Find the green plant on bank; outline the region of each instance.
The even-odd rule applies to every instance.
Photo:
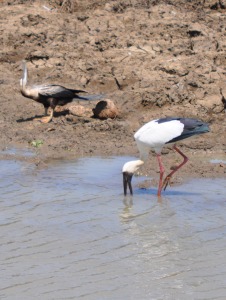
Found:
[[[34,140],[29,143],[34,147],[38,148],[39,147],[43,144],[43,141],[41,140]]]

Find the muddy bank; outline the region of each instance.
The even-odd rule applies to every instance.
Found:
[[[25,157],[38,165],[46,164],[53,159],[67,159],[86,156],[105,156],[114,155],[137,156],[138,152],[133,139],[134,132],[145,123],[152,119],[167,116],[181,116],[198,118],[210,123],[211,132],[197,138],[177,143],[190,158],[188,165],[181,170],[180,176],[225,176],[225,165],[208,163],[211,158],[226,157],[226,129],[223,93],[226,97],[225,79],[226,70],[225,49],[225,8],[222,1],[209,1],[203,4],[198,1],[192,4],[182,1],[128,1],[95,1],[95,5],[90,1],[65,1],[62,8],[62,1],[1,1],[0,11],[2,18],[1,24],[2,48],[0,52],[1,69],[0,74],[0,128],[1,132],[0,143],[2,150],[15,146],[32,149],[37,153],[35,157]],[[19,88],[19,81],[22,72],[21,63],[22,58],[28,61],[29,83],[54,83],[77,89],[84,89],[91,93],[103,93],[115,103],[120,112],[116,119],[99,120],[90,116],[76,116],[68,110],[56,114],[52,122],[45,125],[33,119],[44,114],[43,106],[21,96]],[[168,146],[164,151],[164,160],[168,169],[179,161]],[[152,168],[143,169],[144,174],[148,170],[156,175],[157,164],[153,154],[148,165]],[[88,102],[80,101],[81,105],[90,110],[94,108],[98,100]],[[9,158],[13,156],[3,151],[0,158]],[[24,159],[23,156],[15,154],[13,158]]]

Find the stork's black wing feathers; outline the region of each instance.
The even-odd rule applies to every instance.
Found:
[[[185,139],[194,135],[202,134],[208,132],[209,132],[209,125],[206,123],[196,119],[190,118],[186,118],[169,117],[165,118],[157,120],[158,123],[162,123],[171,121],[176,120],[183,124],[184,126],[183,132],[182,132],[180,136],[176,137],[173,139],[167,142],[168,143],[172,143],[181,140]]]

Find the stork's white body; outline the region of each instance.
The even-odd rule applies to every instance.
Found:
[[[172,120],[164,123],[160,123],[160,125],[157,121],[159,120],[154,120],[149,122],[144,125],[135,133],[134,137],[141,155],[147,155],[151,147],[152,148],[154,149],[156,153],[161,153],[161,151],[164,145],[174,138],[180,136],[183,131],[184,127],[184,124],[177,120]]]

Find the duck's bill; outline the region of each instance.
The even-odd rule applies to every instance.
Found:
[[[124,194],[126,197],[127,193],[127,188],[128,186],[131,195],[133,195],[132,185],[131,183],[133,175],[133,174],[125,172],[123,172],[123,180]]]

